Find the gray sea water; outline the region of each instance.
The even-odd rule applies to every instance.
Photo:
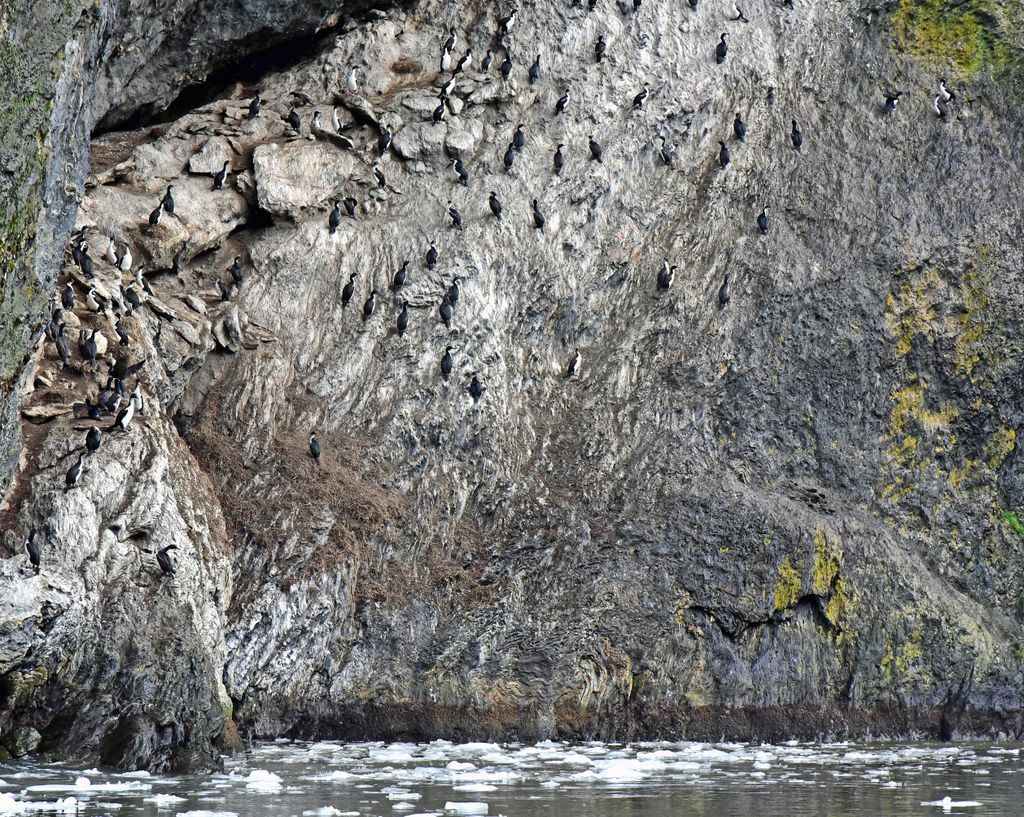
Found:
[[[979,817],[1024,816],[1024,770],[1020,745],[853,743],[761,745],[672,742],[626,744],[546,742],[534,745],[436,742],[426,743],[266,743],[227,761],[224,774],[161,776],[58,764],[0,763],[0,814],[160,815],[164,817],[247,817],[251,815],[322,817],[450,817],[468,815],[587,817],[718,817],[838,817],[970,814]]]

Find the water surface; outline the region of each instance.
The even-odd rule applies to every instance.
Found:
[[[911,815],[971,814],[977,817],[1018,817],[1024,813],[1024,773],[1019,744],[785,744],[780,746],[678,742],[624,744],[546,742],[534,745],[478,743],[462,744],[439,741],[428,743],[267,743],[227,761],[223,775],[162,776],[91,769],[70,765],[0,764],[0,814],[45,813],[221,817],[257,815],[299,817],[449,817],[460,814],[569,817],[800,817],[804,815],[896,817]]]

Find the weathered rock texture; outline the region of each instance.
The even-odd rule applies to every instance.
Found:
[[[958,98],[942,121],[932,111],[936,69],[893,44],[889,18],[867,2],[745,7],[750,23],[730,22],[731,4],[644,3],[635,15],[602,0],[595,11],[542,0],[523,8],[509,38],[513,75],[502,81],[493,3],[422,1],[406,12],[372,15],[296,66],[260,78],[264,109],[254,121],[244,114],[257,83],[231,86],[217,99],[163,126],[99,137],[78,221],[97,260],[111,237],[128,243],[153,292],[127,326],[148,409],[127,432],[108,435],[79,485],[64,493],[62,479],[89,424],[70,413],[100,379],[76,354],[63,370],[45,341],[30,368],[24,467],[11,486],[9,557],[0,567],[0,590],[15,601],[0,628],[0,732],[36,728],[43,750],[81,748],[127,766],[209,763],[230,709],[245,735],[517,737],[664,736],[767,738],[845,734],[1021,733],[1024,639],[1021,426],[1021,132],[1011,75],[951,74]],[[439,44],[454,25],[475,66],[457,79],[445,122],[433,125]],[[67,258],[60,282],[77,275],[76,320],[117,342],[109,318],[81,306],[86,284]],[[33,523],[44,533],[43,568],[35,577],[17,547]],[[178,575],[161,579],[151,553],[174,541]],[[328,213],[346,195],[357,199],[357,214],[330,233]],[[132,279],[99,259],[96,278],[112,295]],[[143,228],[168,184],[174,184],[175,214]],[[517,124],[526,124],[526,144],[508,172],[501,161]],[[437,310],[455,275],[461,287],[450,330]],[[376,185],[377,123],[395,133]],[[164,97],[149,86],[144,99],[125,91],[117,117]],[[309,134],[314,109],[329,132],[332,106],[339,106],[343,133]],[[669,292],[654,285],[663,258],[679,267]],[[713,49],[722,30],[731,33],[728,59],[716,66]],[[225,159],[233,169],[224,190],[212,191],[212,175]],[[896,112],[882,116],[884,92],[905,91]],[[361,67],[358,95],[344,91],[349,65]],[[437,366],[447,345],[456,361],[450,382]],[[394,327],[404,298],[412,318],[403,338]],[[307,452],[313,428],[324,447],[319,468]],[[408,283],[392,293],[392,274],[408,259]],[[478,404],[466,392],[473,372],[486,387]],[[450,166],[458,154],[471,177],[464,188]],[[642,111],[630,105],[645,80],[652,91]],[[748,123],[745,142],[731,137],[736,112]],[[732,300],[720,310],[717,290],[728,273]],[[560,142],[568,164],[558,177],[550,164]],[[486,205],[493,189],[505,207],[499,222]],[[540,51],[542,76],[530,85],[526,70]],[[303,121],[299,134],[283,121],[293,104]],[[238,288],[227,272],[236,255],[245,269]],[[767,204],[771,228],[761,236],[754,219]],[[602,64],[591,57],[598,34],[609,44]],[[658,156],[662,136],[676,153],[670,167]],[[543,232],[533,227],[532,199],[547,217]],[[430,240],[441,254],[434,270],[423,262]],[[558,118],[553,105],[568,87],[573,100]],[[589,136],[603,145],[603,162],[589,159]],[[450,227],[448,201],[461,211],[463,230]],[[793,118],[804,134],[801,152],[789,140]],[[341,289],[354,275],[355,295],[345,309]],[[362,307],[375,288],[375,312],[364,321]],[[733,159],[719,167],[720,138]],[[576,349],[583,368],[565,376]],[[488,47],[496,64],[477,71]]]

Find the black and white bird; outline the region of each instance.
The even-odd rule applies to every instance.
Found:
[[[396,291],[400,289],[405,284],[407,277],[407,269],[409,265],[409,261],[405,260],[396,271],[393,277],[392,284],[392,289]]]
[[[632,106],[634,110],[642,110],[645,102],[649,94],[649,82],[644,82],[641,91],[634,96]]]
[[[442,53],[440,59],[439,65],[441,73],[445,73],[451,70],[452,60],[450,52],[448,49],[442,49]]]
[[[945,78],[940,78],[939,85],[939,89],[940,95],[945,103],[949,104],[955,101],[956,97],[956,94],[950,90],[947,86]]]
[[[476,373],[473,373],[470,384],[467,389],[475,405],[479,400],[484,392],[484,387],[481,383]]]
[[[454,74],[459,74],[466,70],[470,69],[471,67],[472,54],[470,49],[467,50],[459,60],[454,70]]]
[[[86,456],[86,452],[80,452],[78,459],[67,472],[65,478],[65,491],[69,490],[76,485],[82,473],[84,460]]]
[[[557,145],[553,160],[554,173],[559,176],[564,165],[564,157],[562,151],[564,144],[559,144]]]
[[[320,466],[321,450],[321,445],[317,437],[315,432],[310,434],[309,443],[309,448],[310,454],[314,460],[316,465]]]
[[[41,552],[38,544],[36,540],[37,531],[35,527],[32,527],[24,544],[24,548],[27,556],[31,564],[38,574],[41,564]]]
[[[509,15],[503,18],[499,22],[499,36],[503,37],[509,34],[514,24],[518,10],[514,7]]]
[[[730,163],[730,153],[724,141],[719,141],[720,146],[719,159],[720,166],[724,168]]]
[[[659,154],[664,164],[671,167],[674,162],[674,153],[672,148],[667,143],[666,137],[660,137],[661,145],[659,150]]]
[[[443,100],[435,108],[432,113],[432,120],[433,124],[438,124],[443,123],[446,112],[446,106]]]
[[[589,137],[589,147],[591,154],[591,158],[602,164],[603,151],[602,147],[596,142],[593,136]]]
[[[163,210],[162,204],[159,204],[150,214],[148,218],[148,226],[151,228],[155,228],[160,222]]]
[[[123,252],[118,260],[117,267],[123,272],[130,272],[133,264],[133,258],[130,246],[126,243],[125,243]]]
[[[229,161],[224,161],[222,168],[213,178],[213,189],[218,190],[222,189],[227,179],[228,175]]]
[[[459,283],[461,279],[460,276],[454,276],[451,284],[447,292],[447,297],[453,308],[458,304],[460,297],[460,290]]]
[[[513,144],[510,143],[503,157],[503,163],[506,171],[510,171],[513,166],[515,158],[515,150]]]
[[[501,64],[500,71],[503,80],[508,81],[513,65],[510,54],[506,53],[505,58]]]
[[[715,52],[716,56],[716,63],[721,64],[725,62],[728,51],[727,38],[727,33],[722,33],[718,44],[717,44]]]
[[[667,291],[672,285],[674,281],[674,276],[677,266],[670,266],[667,257],[657,275],[657,288],[661,291]]]
[[[502,215],[502,206],[495,191],[491,191],[489,195],[489,205],[490,209],[496,218],[500,220]]]
[[[340,118],[337,107],[332,107],[331,123],[336,133],[340,133],[342,128],[342,124]]]
[[[595,58],[598,63],[600,63],[605,55],[607,46],[604,37],[599,35],[594,47]]]
[[[362,313],[363,321],[366,322],[373,314],[375,307],[376,290],[372,289],[370,295],[364,303]]]
[[[100,446],[101,442],[102,432],[100,428],[96,427],[93,427],[88,430],[85,443],[88,453],[92,454],[96,452]]]
[[[236,287],[240,287],[242,285],[244,278],[243,269],[240,256],[234,256],[233,263],[229,270],[229,272]]]
[[[759,230],[762,235],[767,235],[769,230],[769,221],[767,211],[768,208],[765,206],[757,217],[756,221]]]
[[[107,431],[112,431],[119,429],[126,432],[137,410],[137,398],[134,392],[125,407],[118,413],[114,422]]]
[[[428,269],[433,269],[436,265],[439,255],[434,242],[431,241],[425,257],[425,262]]]
[[[105,251],[105,258],[109,264],[116,266],[117,262],[117,257],[116,244],[113,238],[109,238],[107,247]]]
[[[355,66],[351,66],[346,82],[348,93],[352,95],[356,94],[358,90],[358,84],[357,69]]]
[[[937,117],[942,120],[945,120],[947,116],[947,107],[940,95],[935,95],[933,103],[933,109]]]
[[[176,545],[172,544],[159,550],[156,555],[156,559],[162,576],[173,575],[175,573],[170,553],[170,551],[178,549]]]
[[[378,156],[382,157],[388,152],[392,139],[392,133],[386,128],[382,126],[378,138],[377,149],[378,147]]]
[[[313,114],[312,120],[310,128],[310,133],[315,137],[319,136],[323,129],[321,118],[321,113],[319,110],[315,110]]]
[[[460,157],[456,157],[453,162],[453,168],[459,178],[460,185],[469,187],[469,176]]]
[[[493,62],[493,58],[491,49],[488,49],[481,63],[480,69],[481,73],[488,73]]]
[[[539,208],[539,204],[537,199],[533,199],[532,206],[533,219],[535,228],[543,232],[546,221]]]
[[[382,188],[386,187],[386,179],[385,175],[378,165],[375,165],[373,169],[374,176],[377,184],[378,188]]]
[[[462,231],[462,220],[459,212],[450,199],[448,205],[448,213],[451,219],[452,226]]]
[[[356,215],[357,200],[353,197],[347,195],[343,200],[347,216],[352,219],[355,219]]]
[[[98,329],[93,329],[91,333],[86,337],[82,349],[84,356],[94,370],[97,366],[97,358],[98,346],[95,338],[98,333]]]
[[[130,337],[127,333],[120,319],[118,319],[114,325],[114,330],[119,339],[119,345],[124,346],[130,345]]]
[[[69,311],[73,310],[75,300],[74,293],[74,289],[72,285],[69,281],[65,286],[61,294],[61,303],[64,310]]]
[[[897,92],[895,93],[887,94],[885,100],[883,111],[884,115],[888,116],[894,112],[901,96],[903,92]]]
[[[449,379],[453,365],[453,359],[451,353],[453,346],[447,346],[445,352],[440,361],[440,368],[443,380],[447,382]]]
[[[795,119],[792,122],[791,139],[794,149],[800,152],[802,146],[803,140],[802,132],[801,132]]]
[[[582,356],[579,350],[577,348],[566,369],[565,375],[566,379],[570,379],[579,375],[582,367]]]
[[[94,268],[93,261],[89,254],[88,246],[84,246],[81,248],[80,259],[80,267],[85,277],[90,279],[94,277]],[[157,207],[157,211],[159,212],[161,208]],[[159,221],[159,214],[157,217]]]
[[[718,302],[720,310],[725,308],[728,304],[730,300],[730,294],[729,273],[725,274],[723,282],[718,291]]]
[[[449,35],[442,46],[442,51],[450,51],[454,50],[457,40],[457,31],[452,27],[449,31]]]
[[[329,216],[329,231],[332,235],[336,232],[341,222],[341,215],[340,202],[336,202]]]
[[[403,337],[409,323],[408,301],[403,299],[402,304],[402,310],[397,319],[397,328],[399,336]]]
[[[741,142],[745,142],[746,126],[739,112],[736,112],[733,127],[734,134],[736,139]]]
[[[255,118],[259,114],[262,102],[260,93],[258,90],[248,106],[248,117],[250,120]]]
[[[555,110],[555,116],[560,115],[565,109],[570,99],[570,95],[568,90],[566,90],[556,103]]]
[[[88,309],[95,312],[100,312],[105,310],[107,306],[107,302],[105,298],[99,294],[95,288],[90,288],[87,292],[85,302]]]

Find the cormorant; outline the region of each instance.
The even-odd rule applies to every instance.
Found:
[[[553,160],[554,171],[556,175],[560,175],[561,172],[564,165],[564,157],[562,153],[562,148],[565,146],[561,143],[557,145]]]
[[[175,203],[171,192],[173,188],[173,185],[168,185],[165,195],[162,202],[164,209],[169,215],[173,215]]]
[[[642,90],[633,98],[633,109],[637,110],[641,110],[649,93],[649,82],[644,82]]]
[[[403,337],[409,322],[408,301],[403,299],[402,304],[402,310],[399,315],[397,321],[398,336]]]
[[[473,399],[474,404],[477,403],[483,394],[484,388],[480,382],[476,373],[474,373],[467,390],[470,395]]]
[[[729,275],[726,274],[718,292],[718,301],[720,310],[725,308],[728,304],[730,300],[730,294]]]
[[[537,199],[533,199],[532,206],[533,217],[535,228],[543,232],[545,221],[544,217],[540,211],[538,201]]]
[[[793,146],[798,152],[801,150],[803,139],[802,133],[799,128],[795,119],[792,122],[791,138]]]
[[[368,320],[372,316],[375,306],[376,289],[372,289],[370,295],[364,303],[362,313],[364,322]]]
[[[540,75],[541,69],[541,55],[537,54],[535,61],[531,64],[528,74],[529,85],[535,84]]]
[[[314,460],[316,465],[320,466],[321,450],[321,446],[314,431],[310,436],[309,441],[309,451]]]
[[[508,81],[513,65],[510,54],[507,53],[500,67],[502,79]]]
[[[728,46],[726,40],[727,34],[722,32],[720,40],[716,47],[716,63],[721,64],[725,61],[728,51]]]
[[[248,117],[250,120],[255,118],[259,114],[262,102],[259,90],[258,89],[255,95],[249,104],[248,113]]]
[[[439,255],[434,242],[431,240],[430,245],[425,258],[427,269],[433,269],[437,262]]]
[[[559,99],[556,104],[555,111],[556,116],[561,114],[564,110],[569,101],[570,97],[568,89]]]
[[[506,171],[510,171],[513,165],[515,157],[515,151],[513,145],[510,143],[504,155],[503,161]]]
[[[464,166],[460,157],[456,157],[453,162],[453,168],[459,178],[459,183],[463,186],[468,186],[469,182],[469,176]]]
[[[724,168],[730,163],[730,153],[724,141],[719,141],[720,146],[719,159],[720,166]]]
[[[74,309],[74,289],[69,280],[62,291],[61,298],[62,307],[69,312]]]
[[[440,367],[443,380],[448,381],[452,370],[453,363],[453,359],[451,354],[452,346],[447,346],[440,362]]]
[[[409,261],[404,261],[397,271],[395,273],[393,277],[392,286],[393,290],[398,290],[405,284],[407,276],[407,269],[409,265]]]
[[[25,550],[31,564],[38,574],[41,564],[41,554],[40,549],[35,540],[37,531],[33,526],[30,530],[29,535],[24,544]]]
[[[657,279],[657,288],[662,291],[667,291],[673,284],[676,266],[670,266],[667,258],[666,258],[661,269],[658,274]]]
[[[439,314],[447,329],[451,329],[451,320],[453,312],[447,293],[443,297],[439,309]]]
[[[347,216],[350,218],[355,219],[357,201],[354,197],[346,196],[343,201],[346,211]]]
[[[746,126],[738,112],[737,112],[734,119],[733,128],[736,139],[741,142],[745,142]]]
[[[886,95],[883,111],[884,115],[889,115],[894,111],[903,92],[897,92],[895,93]]]
[[[176,545],[172,544],[159,550],[156,555],[156,559],[163,576],[170,575],[174,575],[174,570],[172,561],[170,556],[169,551],[178,549]]]
[[[460,294],[459,281],[461,280],[459,276],[454,276],[451,284],[447,292],[447,297],[453,308],[457,305],[460,298]]]
[[[148,224],[150,228],[156,227],[159,223],[163,211],[162,204],[159,204],[150,214],[148,218]]]
[[[341,296],[341,304],[343,309],[347,306],[354,292],[354,281],[356,277],[356,273],[352,273],[347,283],[343,288]]]
[[[597,162],[602,163],[603,150],[599,144],[595,140],[592,135],[589,140],[589,146],[592,159],[596,160]]]
[[[594,48],[595,57],[597,62],[600,63],[605,55],[606,49],[606,43],[603,36],[599,35]]]
[[[762,235],[768,235],[769,223],[767,212],[767,207],[763,207],[762,212],[757,217],[757,226]]]
[[[448,201],[448,213],[451,219],[453,226],[461,231],[462,229],[462,221],[460,213],[455,207],[451,200]]]
[[[67,471],[65,479],[65,491],[69,490],[76,485],[82,472],[82,467],[86,452],[80,452],[77,462]]]
[[[502,207],[500,202],[497,197],[495,192],[491,191],[489,198],[489,205],[492,212],[496,218],[501,219]]]
[[[222,189],[226,181],[228,174],[229,161],[224,161],[222,168],[214,177],[213,182],[213,189],[216,190]]]

